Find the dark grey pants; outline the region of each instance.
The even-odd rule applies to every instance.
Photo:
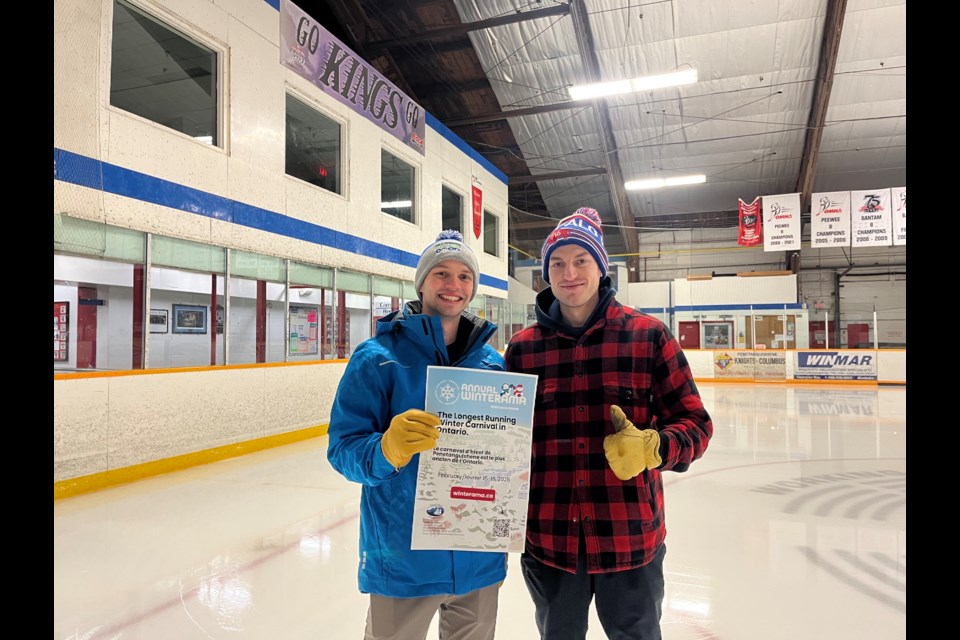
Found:
[[[525,553],[521,557],[522,572],[536,609],[536,623],[542,640],[584,640],[587,631],[590,602],[595,598],[597,614],[605,633],[610,640],[661,640],[660,622],[664,592],[663,564],[666,548],[663,544],[650,564],[640,568],[611,573],[587,575],[585,565],[585,552],[582,539],[577,574],[571,574],[546,565]]]

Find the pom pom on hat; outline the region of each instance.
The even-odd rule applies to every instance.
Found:
[[[415,287],[418,297],[422,301],[420,290],[427,275],[433,267],[442,261],[451,259],[459,261],[465,265],[472,271],[474,280],[472,293],[468,302],[473,300],[476,295],[479,283],[479,269],[477,259],[472,249],[464,243],[463,235],[458,231],[450,229],[439,232],[435,242],[428,246],[421,255],[418,262],[415,279]]]
[[[462,243],[464,240],[462,234],[458,231],[454,229],[448,229],[440,232],[435,240],[452,239]]]
[[[601,218],[596,210],[588,207],[582,207],[560,221],[555,229],[550,233],[545,241],[541,251],[542,261],[542,276],[545,282],[550,283],[549,274],[549,263],[552,252],[559,246],[571,245],[577,245],[587,250],[595,260],[601,272],[601,280],[607,275],[609,258],[604,246]]]

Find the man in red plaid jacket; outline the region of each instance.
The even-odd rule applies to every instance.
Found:
[[[543,640],[585,639],[590,602],[595,599],[598,617],[609,639],[659,640],[664,583],[665,527],[661,472],[684,471],[704,454],[714,429],[680,346],[662,321],[619,304],[607,273],[608,263],[599,215],[594,209],[582,208],[561,221],[545,241],[542,252],[544,279],[551,286],[536,295],[537,322],[514,335],[505,352],[506,369],[538,375],[533,435],[531,480],[525,551],[521,558],[522,573],[536,608],[536,622]]]

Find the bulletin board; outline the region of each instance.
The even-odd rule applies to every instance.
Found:
[[[69,328],[69,302],[65,301],[54,301],[54,362],[63,362],[68,360]]]
[[[290,318],[288,342],[290,355],[317,355],[319,351],[318,329],[319,325],[319,306],[307,305],[290,305],[289,310]]]
[[[702,324],[704,335],[703,344],[705,349],[730,349],[735,347],[733,342],[734,328],[733,322],[729,321],[704,321]]]

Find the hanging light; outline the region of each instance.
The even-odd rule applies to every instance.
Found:
[[[706,175],[698,174],[700,175],[694,175],[660,178],[645,179],[628,181],[624,183],[624,188],[628,190],[639,190],[659,188],[669,186],[676,186],[706,183]]]
[[[697,82],[697,69],[688,69],[680,71],[663,74],[640,77],[628,80],[595,83],[571,86],[568,89],[570,95],[573,100],[582,100],[653,89],[684,85]]]

